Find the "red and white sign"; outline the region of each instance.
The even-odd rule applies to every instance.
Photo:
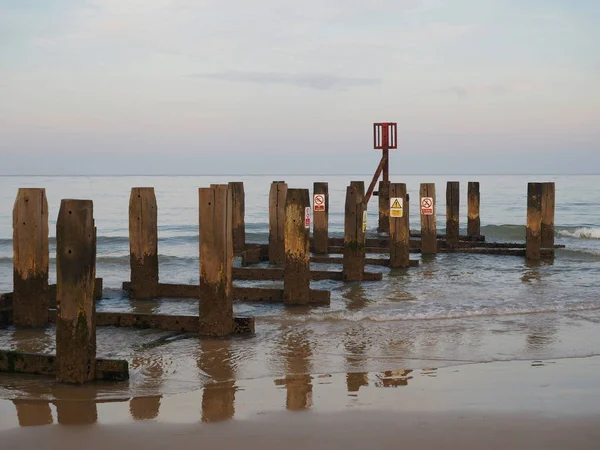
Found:
[[[421,214],[424,215],[433,215],[434,213],[434,201],[432,197],[425,197],[421,198]]]
[[[306,207],[305,210],[305,228],[310,228],[311,216],[311,209],[310,207]]]
[[[323,194],[315,194],[314,197],[314,211],[325,211],[325,195]]]

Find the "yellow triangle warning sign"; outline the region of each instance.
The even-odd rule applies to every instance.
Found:
[[[401,206],[398,200],[399,199],[395,199],[395,200],[392,205],[391,208],[401,208]]]

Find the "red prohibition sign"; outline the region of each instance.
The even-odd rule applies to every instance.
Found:
[[[322,205],[324,202],[324,196],[322,195],[316,195],[314,200],[315,204],[320,205]]]
[[[427,198],[423,198],[422,203],[422,207],[425,208],[430,208],[432,207],[432,203],[431,199]]]

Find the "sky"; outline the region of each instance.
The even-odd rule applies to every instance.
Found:
[[[392,152],[390,166],[393,173],[432,174],[545,173],[600,173],[600,0],[301,0],[0,0],[0,174],[336,174],[373,172],[381,155],[373,149],[372,123],[386,121],[398,123],[398,149]]]

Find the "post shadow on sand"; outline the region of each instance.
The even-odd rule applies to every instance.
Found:
[[[294,332],[288,335],[281,341],[282,352],[285,356],[286,360],[286,371],[288,374],[282,379],[275,380],[276,386],[286,386],[286,409],[293,411],[298,411],[308,409],[312,406],[312,385],[311,366],[312,350],[304,332]]]
[[[231,338],[201,338],[200,343],[201,354],[197,358],[197,365],[199,369],[209,375],[211,379],[204,387],[202,395],[202,414],[201,421],[207,423],[225,421],[233,418],[235,414],[235,394],[237,390],[235,376],[235,369],[232,364],[233,354],[231,346]]]

